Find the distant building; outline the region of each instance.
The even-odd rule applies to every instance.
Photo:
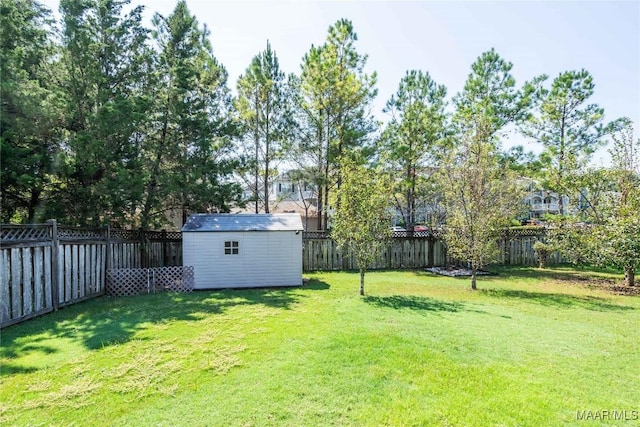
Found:
[[[317,207],[317,189],[315,185],[303,182],[294,178],[296,171],[287,171],[272,179],[269,186],[269,213],[296,213],[300,214],[305,231],[316,231],[318,214]],[[246,207],[233,209],[232,212],[239,213],[255,213],[256,210],[253,189],[245,186],[243,192],[243,198],[246,202]],[[258,210],[261,214],[265,212],[263,193],[264,193],[264,188],[258,188]]]
[[[546,189],[542,189],[539,182],[530,178],[521,178],[521,180],[526,186],[527,195],[525,197],[524,202],[528,209],[529,219],[534,219],[541,218],[546,214],[559,214],[559,202],[560,196],[556,193]],[[575,206],[570,205],[570,200],[568,196],[562,196],[565,213],[571,212],[575,211]]]

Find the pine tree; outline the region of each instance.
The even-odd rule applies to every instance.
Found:
[[[381,137],[381,148],[394,174],[398,176],[395,187],[396,206],[403,216],[404,222],[410,231],[415,224],[417,204],[428,190],[429,172],[426,168],[435,166],[435,155],[438,147],[446,138],[446,122],[445,105],[446,87],[436,84],[428,73],[413,70],[406,73],[400,82],[397,93],[386,102],[385,112],[391,113],[391,120]]]
[[[260,212],[260,205],[265,213],[269,213],[271,201],[269,195],[271,181],[277,172],[275,165],[284,157],[286,148],[290,145],[289,141],[292,131],[292,114],[290,104],[290,93],[284,74],[280,69],[276,53],[272,49],[268,41],[266,49],[254,57],[250,65],[237,82],[238,94],[236,105],[244,131],[245,146],[251,160],[249,169],[243,174],[244,181],[251,184],[256,213]]]
[[[542,157],[545,161],[548,187],[559,194],[558,202],[560,214],[565,214],[564,198],[577,190],[571,183],[573,174],[585,167],[594,151],[602,145],[604,136],[615,129],[615,124],[603,125],[604,109],[595,104],[586,104],[594,92],[595,85],[592,77],[586,70],[562,72],[553,82],[550,89],[540,88],[536,93],[539,108],[536,115],[532,116],[523,126],[523,133],[543,144],[545,150]]]
[[[132,221],[131,214],[139,205],[142,193],[140,162],[142,136],[139,132],[146,120],[148,105],[139,85],[144,78],[147,52],[147,32],[141,25],[142,7],[136,7],[125,13],[130,0],[62,0],[60,4],[63,26],[61,36],[62,45],[61,68],[64,72],[60,81],[66,100],[65,128],[68,133],[67,148],[62,165],[62,188],[49,202],[49,210],[59,219],[68,223],[98,225],[111,220],[123,225]]]
[[[155,62],[153,114],[144,145],[146,171],[144,199],[140,222],[143,227],[164,221],[168,210],[177,209],[181,212],[183,224],[190,211],[229,211],[231,202],[240,198],[240,187],[231,180],[231,175],[238,164],[233,155],[232,141],[236,134],[231,115],[231,96],[226,85],[227,72],[214,56],[206,27],[201,29],[196,18],[191,15],[184,1],[180,1],[168,18],[157,14],[153,18],[153,38],[159,49]]]
[[[0,203],[2,207],[1,222],[28,222],[41,221],[44,214],[42,206],[46,201],[48,191],[56,181],[54,166],[61,149],[60,145],[61,129],[58,122],[62,114],[59,92],[53,84],[51,63],[56,52],[51,40],[50,26],[52,22],[49,11],[33,0],[1,0],[0,5],[0,133]]]
[[[359,54],[355,48],[357,36],[350,21],[341,19],[329,28],[326,42],[318,47],[313,46],[303,59],[302,71],[298,87],[299,92],[298,103],[305,124],[300,126],[306,131],[301,139],[301,146],[306,150],[313,152],[316,161],[318,194],[318,229],[326,228],[332,191],[341,186],[340,159],[344,156],[361,161],[372,153],[368,136],[376,129],[376,124],[370,115],[368,107],[377,93],[375,88],[376,74],[367,75],[363,71],[368,56]],[[339,204],[338,197],[335,205]]]

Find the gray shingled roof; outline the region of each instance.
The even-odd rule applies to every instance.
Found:
[[[288,213],[284,214],[191,214],[182,229],[183,232],[208,231],[302,231],[303,227],[300,215],[296,213]]]

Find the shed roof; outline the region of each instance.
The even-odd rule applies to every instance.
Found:
[[[296,213],[287,213],[283,214],[191,214],[181,230],[184,232],[191,232],[204,231],[208,232],[223,231],[302,231],[303,227],[300,215]]]

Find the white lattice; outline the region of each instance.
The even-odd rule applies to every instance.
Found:
[[[109,296],[129,296],[147,293],[167,291],[190,292],[194,289],[194,275],[192,266],[174,266],[172,267],[150,268],[114,269],[107,271],[107,284],[106,291]]]

